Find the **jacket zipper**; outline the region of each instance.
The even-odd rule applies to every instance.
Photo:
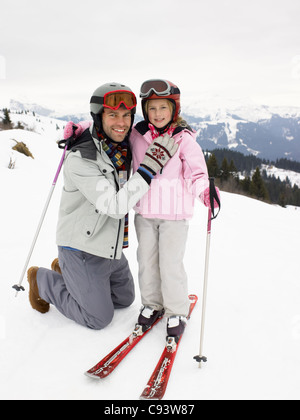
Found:
[[[121,220],[119,220],[119,223],[117,237],[115,246],[114,259],[116,258],[118,246],[119,239],[120,233],[121,224]],[[114,175],[116,187],[116,191],[118,192],[120,188],[116,178],[116,170],[114,167]],[[102,153],[104,153],[102,147],[101,148],[100,146],[99,151],[102,157],[103,156]],[[112,162],[110,162],[111,166],[113,166]],[[100,145],[100,140],[99,142],[99,147]]]
[[[118,246],[119,239],[121,226],[121,219],[119,219],[119,223],[117,237],[115,248],[114,257],[114,260],[116,257]],[[114,169],[114,175],[116,187],[117,194],[118,193],[120,189],[119,184],[117,181],[116,176],[116,172],[117,172],[115,168]]]
[[[119,224],[117,238],[116,244],[115,248],[114,259],[116,258],[117,250],[119,240],[120,232],[121,224],[121,220],[119,220]]]

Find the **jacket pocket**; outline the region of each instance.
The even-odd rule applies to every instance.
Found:
[[[89,211],[87,212],[87,216],[84,217],[83,230],[83,234],[87,237],[91,237],[93,234],[95,230],[98,220],[100,216],[99,212],[95,207],[91,205]]]
[[[106,215],[100,213],[98,209],[97,209],[93,206],[90,207],[89,213],[84,219],[82,230],[83,235],[88,238],[92,236],[100,231],[102,226],[104,225],[107,219]]]

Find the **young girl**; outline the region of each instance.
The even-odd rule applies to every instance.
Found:
[[[199,198],[209,207],[209,183],[206,163],[201,149],[195,138],[195,133],[179,115],[180,111],[180,92],[177,86],[166,80],[147,80],[142,84],[140,92],[144,121],[137,123],[133,129],[130,138],[133,160],[133,173],[138,169],[148,147],[159,136],[169,135],[173,137],[178,145],[178,149],[176,153],[160,173],[152,180],[150,190],[139,202],[136,207],[135,223],[138,241],[139,282],[143,307],[137,322],[145,330],[160,316],[163,310],[168,319],[167,328],[167,336],[179,337],[183,332],[189,310],[188,287],[183,261],[188,233],[188,220],[193,216],[194,199]]]
[[[157,79],[146,81],[142,84],[140,94],[144,119],[135,125],[130,136],[133,164],[133,172],[137,172],[148,148],[152,143],[155,153],[155,139],[160,136],[172,136],[178,145],[178,150],[159,174],[153,175],[150,169],[144,166],[144,170],[153,178],[149,192],[139,201],[136,207],[135,225],[138,239],[138,246],[137,255],[139,267],[139,282],[143,307],[138,318],[135,333],[139,334],[147,330],[163,312],[168,319],[167,326],[167,336],[178,339],[183,332],[189,310],[188,287],[187,277],[184,267],[183,262],[188,232],[188,220],[192,218],[195,198],[200,199],[205,205],[209,207],[209,183],[206,163],[201,149],[196,140],[196,134],[180,116],[180,91],[177,86],[166,80]],[[79,132],[87,127],[84,123],[79,123]]]

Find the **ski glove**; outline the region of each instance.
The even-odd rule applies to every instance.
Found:
[[[154,140],[154,141],[149,147],[146,152],[144,159],[140,166],[142,166],[149,170],[155,175],[165,166],[170,159],[176,152],[178,148],[178,144],[175,144],[175,140],[167,134],[163,137],[161,136]]]
[[[210,189],[208,186],[200,195],[200,199],[206,207],[210,207],[211,206],[210,201]],[[215,187],[216,192],[219,199],[220,202],[220,195],[218,187]],[[219,206],[216,200],[214,198],[214,208],[218,208]]]
[[[73,135],[73,128],[74,126],[77,127],[75,131],[75,135],[74,138],[78,138],[86,129],[90,127],[91,123],[90,121],[83,121],[76,124],[71,121],[69,121],[66,125],[64,129],[64,138],[65,140],[69,138]]]

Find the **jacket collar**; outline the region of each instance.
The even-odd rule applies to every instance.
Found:
[[[105,157],[109,160],[105,152],[103,152],[101,142],[98,138],[98,136],[94,134],[94,124],[90,128],[85,130],[82,134],[75,142],[71,147],[71,151],[75,152],[78,151],[80,152],[82,158],[91,160],[96,161],[97,159],[97,151],[102,155],[102,151]]]
[[[151,135],[151,131],[149,127],[147,122],[144,120],[139,122],[135,125],[135,129],[143,136],[149,131]],[[173,135],[173,136],[186,129],[191,130],[189,126],[185,127],[179,126],[174,130]]]
[[[89,129],[86,129],[79,138],[75,140],[70,149],[70,151],[74,152],[79,151],[82,157],[88,159],[92,160],[96,160],[97,158],[97,148]]]

